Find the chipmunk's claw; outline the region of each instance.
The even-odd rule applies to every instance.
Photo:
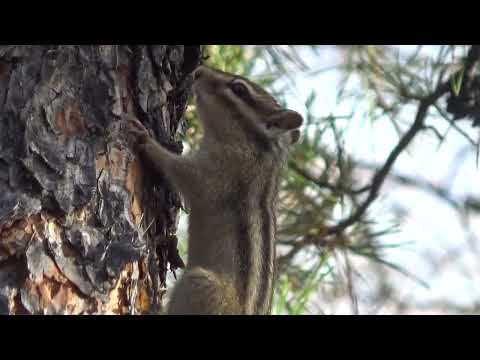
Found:
[[[150,137],[149,131],[147,129],[139,120],[131,116],[126,116],[127,126],[127,130],[128,134],[132,136],[136,145],[140,145],[145,143]]]

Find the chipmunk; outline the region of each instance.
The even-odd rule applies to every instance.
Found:
[[[199,118],[204,128],[204,135],[198,151],[185,155],[172,154],[149,136],[147,131],[138,120],[130,120],[129,131],[134,137],[142,157],[166,177],[183,196],[191,211],[189,221],[188,259],[185,272],[175,285],[167,309],[167,314],[270,314],[274,287],[275,238],[276,224],[274,205],[277,195],[281,170],[285,164],[290,146],[298,141],[303,118],[299,113],[281,107],[273,97],[259,86],[243,77],[212,69],[202,65],[195,70],[193,88]]]

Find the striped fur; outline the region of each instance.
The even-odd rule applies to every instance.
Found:
[[[162,171],[183,195],[190,209],[189,226],[189,250],[187,268],[173,290],[169,307],[169,314],[270,314],[274,286],[275,240],[276,222],[274,206],[278,191],[280,174],[285,163],[289,146],[299,138],[294,132],[300,126],[302,119],[297,113],[281,108],[272,96],[255,84],[243,78],[223,72],[201,67],[194,85],[198,113],[206,133],[197,152],[183,156],[172,154],[150,139],[142,147],[144,157]],[[231,86],[235,82],[245,85],[243,93]]]

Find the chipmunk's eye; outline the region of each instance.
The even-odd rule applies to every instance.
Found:
[[[249,94],[247,87],[243,84],[239,82],[232,82],[230,86],[231,90],[235,93],[234,94],[242,98],[246,98],[250,95]]]

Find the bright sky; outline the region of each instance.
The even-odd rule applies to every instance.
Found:
[[[401,225],[399,233],[382,237],[385,243],[412,243],[401,248],[397,248],[385,253],[388,260],[399,264],[429,284],[431,289],[426,289],[400,274],[392,273],[391,278],[395,287],[401,290],[402,299],[408,302],[419,302],[433,300],[448,300],[464,305],[470,305],[480,300],[480,282],[477,280],[480,268],[479,256],[471,248],[456,212],[447,205],[431,195],[411,188],[400,187],[391,182],[383,185],[381,197],[371,209],[376,216],[389,221],[392,217],[391,209],[394,204],[408,209],[408,216]],[[441,148],[437,150],[437,139],[433,136],[419,136],[410,148],[410,155],[404,152],[395,163],[394,172],[412,177],[425,179],[440,185],[446,184],[455,155],[467,142],[452,129]],[[358,159],[367,160],[381,165],[398,140],[398,135],[388,121],[380,121],[372,128],[367,120],[361,117],[362,110],[369,105],[361,102],[354,109],[357,115],[350,121],[349,130],[346,134],[346,149]],[[339,74],[335,71],[327,71],[315,76],[306,76],[299,73],[294,74],[297,89],[290,89],[287,101],[289,107],[305,115],[305,102],[312,90],[316,90],[317,96],[313,109],[316,116],[347,115],[352,111],[352,104],[345,103],[340,107],[335,104]],[[460,168],[451,189],[456,196],[468,194],[480,195],[478,184],[480,172],[476,167],[475,157],[471,156],[465,160]],[[338,53],[329,48],[318,55],[314,55],[309,51],[302,51],[302,59],[313,69],[329,68],[339,62]],[[464,249],[462,256],[454,260],[453,266],[446,266],[441,263],[446,256],[454,253],[459,249]],[[350,303],[345,301],[332,310],[333,314],[351,313]],[[448,127],[444,120],[432,119],[428,121],[443,133]],[[182,215],[178,232],[181,239],[185,235],[186,216]],[[434,269],[425,259],[425,253],[431,256],[441,264]],[[467,131],[474,140],[478,140],[478,131],[472,131],[468,123],[461,127]],[[473,231],[480,236],[480,222],[478,218],[470,225]],[[355,287],[368,289],[373,286],[367,282],[360,280]],[[425,50],[429,55],[436,51],[434,46],[426,46]],[[360,313],[368,313],[370,309],[363,307],[360,296]],[[404,115],[410,125],[413,118],[413,113]],[[415,46],[401,46],[402,51],[411,51]],[[385,306],[379,313],[389,313],[389,307]],[[258,71],[262,71],[261,64]],[[326,144],[330,140],[325,138]]]
[[[412,298],[418,301],[447,299],[463,305],[469,305],[480,300],[480,283],[477,279],[480,266],[477,256],[471,249],[456,212],[447,205],[431,195],[408,188],[401,188],[391,183],[384,187],[381,198],[374,208],[375,214],[388,220],[392,214],[387,212],[394,203],[408,209],[409,216],[401,226],[401,233],[383,237],[383,241],[390,243],[413,242],[402,249],[394,249],[387,253],[387,259],[402,265],[410,272],[429,283],[431,289],[425,289],[402,275],[393,275],[395,283],[401,288],[406,300]],[[421,178],[440,185],[446,184],[455,155],[468,143],[452,129],[441,148],[437,151],[438,140],[433,136],[420,136],[410,148],[410,154],[404,153],[398,159],[394,168],[395,172],[417,178]],[[398,141],[398,136],[389,121],[380,121],[372,127],[358,115],[351,120],[345,141],[348,152],[357,158],[381,164]],[[339,74],[335,71],[328,71],[313,77],[296,75],[296,92],[287,97],[288,106],[305,114],[304,103],[313,89],[318,93],[313,112],[318,116],[350,114],[352,104],[339,107],[335,104]],[[459,170],[452,187],[452,192],[456,195],[475,194],[480,195],[478,184],[480,172],[476,167],[475,156],[470,156]],[[338,62],[337,53],[328,49],[319,56],[312,55],[310,51],[303,52],[302,59],[314,69],[327,68]],[[466,248],[465,255],[455,261],[455,265],[447,268],[433,269],[424,259],[424,254],[429,254],[439,261],[444,257],[459,248]],[[432,119],[428,122],[443,132],[449,127],[443,119]],[[478,139],[478,130],[474,132],[468,123],[461,127],[468,132],[473,139]],[[480,235],[480,222],[477,218],[472,227],[475,233]],[[358,114],[362,113],[361,108],[368,104],[358,104],[354,111]],[[425,51],[429,54],[434,53],[436,47],[427,47]],[[403,52],[411,50],[412,46],[402,47]],[[405,114],[410,122],[414,114]],[[348,313],[348,309],[339,309]]]

